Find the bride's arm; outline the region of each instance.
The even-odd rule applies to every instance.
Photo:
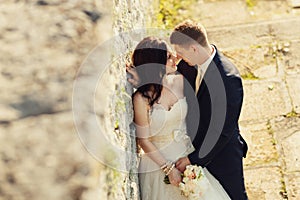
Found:
[[[177,186],[178,186],[181,181],[181,175],[180,171],[176,169],[174,164],[168,164],[168,166],[165,166],[168,162],[153,143],[148,139],[150,135],[149,123],[148,112],[148,106],[147,101],[143,98],[141,94],[137,93],[138,94],[135,94],[133,98],[134,116],[134,121],[136,125],[137,134],[138,142],[141,147],[148,156],[156,163],[161,167],[163,166],[163,169],[166,169],[165,173],[167,173],[171,184]]]
[[[148,112],[148,104],[144,97],[139,93],[138,93],[134,95],[133,100],[134,116],[134,120],[136,127],[136,131],[138,143],[146,154],[156,163],[160,166],[163,166],[167,161],[152,142],[148,139],[150,135],[149,123]]]

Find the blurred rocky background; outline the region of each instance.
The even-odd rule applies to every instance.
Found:
[[[88,135],[95,130],[88,126],[89,114],[84,122],[76,125],[73,120],[72,105],[73,86],[76,79],[89,81],[101,62],[101,57],[89,60],[88,56],[95,48],[119,33],[135,28],[142,28],[146,26],[145,10],[149,11],[145,4],[138,0],[98,0],[1,0],[0,6],[0,107],[0,199],[10,200],[41,199],[62,199],[66,200],[93,199],[138,199],[138,192],[137,175],[128,171],[135,171],[136,161],[129,153],[125,160],[132,162],[124,173],[106,166],[95,157],[84,144],[86,138],[96,146],[102,144]],[[127,97],[127,102],[123,103],[123,99],[117,95],[121,91],[128,96],[131,92],[130,88],[125,91],[126,83],[125,67],[124,63],[128,52],[123,52],[119,55],[121,50],[133,48],[129,38],[123,36],[114,50],[105,54],[109,58],[117,58],[108,72],[106,83],[110,83],[106,91],[99,93],[94,101],[100,105],[96,111],[98,120],[106,125],[103,130],[118,144],[128,152],[135,151],[135,143],[130,140],[130,134],[120,133],[119,129],[130,130],[129,125],[132,119],[131,110],[114,109],[119,105],[130,106],[131,101]],[[87,72],[79,73],[83,63],[88,63]],[[87,106],[88,111],[94,112],[93,102],[85,101],[93,105],[80,105]],[[117,135],[121,135],[128,142],[123,144]],[[82,139],[78,131],[87,131]],[[95,85],[85,84],[90,89],[95,89]],[[128,121],[119,121],[126,118]],[[120,161],[120,165],[125,164]]]

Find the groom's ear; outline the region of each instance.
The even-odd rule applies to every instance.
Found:
[[[190,48],[191,48],[193,52],[195,52],[199,51],[198,47],[196,45],[192,44],[191,46],[190,44]]]

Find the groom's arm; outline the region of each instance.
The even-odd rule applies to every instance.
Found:
[[[243,99],[243,91],[241,79],[238,77],[231,77],[226,81],[225,85],[226,98],[227,102],[226,109],[226,115],[224,125],[220,136],[217,142],[212,149],[205,157],[199,158],[199,154],[200,148],[196,148],[196,151],[188,156],[190,160],[197,161],[197,164],[204,166],[208,165],[221,150],[226,146],[236,130],[238,124],[238,120],[240,115],[241,107]],[[219,99],[217,95],[216,97],[211,97],[212,102],[217,103]],[[210,134],[216,134],[214,135],[220,134],[216,132],[210,132]],[[211,117],[218,114],[219,113],[212,113]],[[213,111],[218,112],[218,109]],[[214,129],[213,129],[213,131],[218,131]],[[223,102],[218,102],[221,104]]]

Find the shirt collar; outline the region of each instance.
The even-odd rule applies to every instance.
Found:
[[[207,70],[208,67],[212,61],[216,53],[216,49],[215,48],[212,44],[211,46],[213,50],[212,54],[211,55],[204,63],[200,65],[200,68],[202,72],[202,75],[204,75]]]

